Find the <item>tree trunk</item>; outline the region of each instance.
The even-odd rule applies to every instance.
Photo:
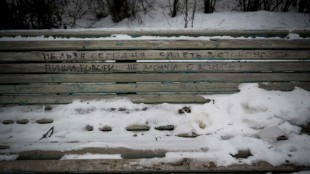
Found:
[[[299,10],[297,10],[301,13],[303,13],[306,7],[307,1],[308,0],[300,0],[299,5]]]
[[[174,0],[173,5],[173,11],[171,17],[175,17],[177,14],[178,0]]]
[[[204,0],[204,13],[211,13],[209,11],[210,1],[208,0]]]

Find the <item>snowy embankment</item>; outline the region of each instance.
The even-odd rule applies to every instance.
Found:
[[[1,150],[1,160],[18,158],[14,155],[9,156],[3,154],[8,153],[15,154],[19,152],[33,150],[48,150],[67,151],[90,147],[113,148],[124,148],[144,150],[154,150],[159,149],[167,151],[165,158],[154,158],[152,162],[172,162],[187,158],[192,158],[207,161],[212,161],[219,166],[224,166],[239,163],[250,164],[260,161],[266,161],[273,165],[292,163],[298,165],[309,165],[310,145],[310,135],[300,134],[301,128],[298,126],[308,124],[310,120],[310,92],[297,88],[290,92],[268,91],[258,88],[256,84],[244,84],[240,86],[240,92],[235,94],[212,95],[204,96],[212,101],[203,105],[197,104],[186,105],[178,104],[161,104],[157,105],[135,104],[126,99],[120,99],[82,102],[76,101],[71,104],[65,105],[41,106],[13,106],[0,109],[0,120],[15,120],[26,119],[30,122],[24,125],[15,123],[0,126],[0,141],[2,145],[9,145],[11,149]],[[87,154],[81,155],[68,154],[62,159],[92,159],[103,158],[114,159],[121,157],[117,154]],[[150,131],[138,132],[126,131],[126,127],[133,124],[145,125],[150,127]],[[250,156],[244,159],[237,159],[232,156],[243,150],[248,151]],[[174,131],[160,131],[153,128],[165,125],[174,125]],[[39,124],[35,121],[43,118],[54,120],[49,124]],[[48,131],[53,125],[54,131],[50,137],[41,139],[42,135]],[[175,136],[180,134],[199,135],[194,138],[186,138]],[[105,132],[101,131],[104,126],[110,126],[113,131]],[[179,111],[186,106],[191,108],[183,113]],[[93,128],[91,132],[89,126]]]
[[[126,99],[121,99],[94,101],[76,101],[71,104],[65,105],[6,106],[0,108],[0,121],[13,120],[13,124],[0,124],[0,147],[10,146],[0,151],[0,160],[13,160],[17,158],[19,152],[34,150],[46,150],[67,151],[81,149],[89,147],[110,148],[124,148],[140,150],[154,150],[158,149],[166,151],[164,158],[155,158],[150,161],[141,160],[142,165],[150,165],[159,162],[175,162],[184,158],[191,158],[214,163],[218,166],[225,166],[233,164],[251,164],[261,161],[265,161],[273,165],[287,164],[304,165],[310,166],[310,135],[302,134],[300,126],[310,124],[310,92],[296,87],[292,92],[268,91],[258,88],[256,84],[241,84],[240,92],[235,94],[212,95],[204,96],[212,101],[203,105],[193,104],[188,105],[176,104],[160,104],[156,105],[134,104]],[[291,12],[285,13],[260,11],[262,12],[216,12],[212,14],[197,13],[195,17],[194,26],[191,30],[286,30],[310,29],[309,15]],[[87,31],[96,30],[111,31],[136,30],[151,30],[184,29],[184,15],[182,14],[174,18],[168,17],[168,9],[158,9],[143,17],[143,23],[126,19],[116,24],[108,17],[91,25],[88,20],[80,20],[77,25],[83,29],[67,30],[72,32],[86,30],[82,27],[97,27]],[[143,39],[191,39],[208,40],[213,38],[232,39],[232,37],[189,37],[185,36],[177,37],[157,37],[145,36],[134,38],[127,35],[114,35],[106,38],[56,38],[57,40],[66,39],[91,39],[120,40]],[[61,159],[121,159],[121,154],[93,154],[87,153],[82,155],[72,154],[67,154]],[[54,40],[54,37],[26,37],[1,37],[0,41],[25,40]],[[150,127],[150,131],[138,132],[126,131],[126,127],[133,124],[144,125]],[[166,125],[174,125],[174,131],[160,131],[153,128]],[[234,158],[238,151],[246,151],[249,155],[245,158]],[[35,122],[41,119],[51,119],[49,124],[39,124]],[[292,33],[285,39],[302,39],[297,35]],[[41,139],[53,126],[53,133],[49,132],[51,136]],[[105,132],[101,130],[106,126],[110,127],[112,131]],[[176,135],[196,135],[191,138],[184,138]],[[184,107],[191,108],[185,112],[181,111]],[[23,120],[25,124],[17,123],[17,120]]]
[[[260,11],[256,12],[218,12],[207,14],[196,12],[193,28],[187,28],[192,29],[225,30],[263,30],[270,29],[274,30],[285,29],[289,30],[304,29],[309,29],[310,25],[309,14],[305,14],[292,12],[285,12],[287,13],[277,12]],[[117,29],[128,30],[151,30],[168,29],[172,30],[179,29],[184,29],[184,16],[183,14],[173,18],[167,15],[168,12],[161,12],[160,10],[156,10],[153,14],[143,16],[143,22],[139,24],[137,21],[133,21],[126,19],[118,23],[113,23],[109,17],[103,19],[95,24],[89,28],[94,28],[94,30],[113,30]],[[88,26],[86,21],[81,20],[80,26],[84,27]],[[80,30],[77,26],[77,30]]]

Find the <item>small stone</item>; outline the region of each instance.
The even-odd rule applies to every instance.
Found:
[[[144,111],[149,110],[147,109],[149,108],[145,107],[141,110]]]
[[[209,148],[207,147],[203,147],[200,149],[204,152],[210,151],[209,150]]]
[[[137,137],[137,134],[134,134],[133,137]]]
[[[93,131],[93,126],[89,125],[88,125],[84,128],[88,131]]]
[[[108,111],[115,111],[117,109],[115,108],[109,108]]]
[[[285,136],[283,135],[278,137],[277,136],[277,141],[280,141],[287,140],[289,139]]]
[[[19,124],[26,124],[30,121],[27,119],[20,119],[22,120],[17,120],[16,123]]]
[[[2,124],[13,124],[14,122],[14,120],[4,120],[3,119]]]
[[[50,106],[46,106],[45,109],[45,111],[51,111],[52,109],[52,107]]]
[[[156,130],[163,131],[170,131],[174,130],[174,125],[164,125],[166,126],[161,126],[155,127]]]
[[[195,138],[199,135],[194,132],[189,132],[191,133],[182,133],[175,136],[186,138]]]
[[[206,128],[206,124],[201,121],[199,121],[199,126],[201,129],[205,129]]]
[[[301,128],[301,132],[302,134],[306,134],[310,135],[310,123],[307,124],[309,125],[304,125],[300,126]]]
[[[53,123],[53,120],[51,119],[40,119],[35,121],[37,122],[35,123],[42,124],[48,124]]]
[[[129,125],[131,126],[127,126],[126,129],[128,131],[147,131],[151,128],[149,126],[145,125]]]
[[[214,168],[218,166],[212,161],[210,162],[209,163],[209,167]]]
[[[249,149],[245,150],[238,150],[237,154],[233,155],[231,154],[232,157],[237,158],[248,158],[249,156],[253,156],[252,155]]]
[[[99,128],[100,131],[107,132],[112,131],[112,128],[109,126],[105,126],[101,128]]]
[[[180,113],[178,114],[191,113],[191,108],[189,107],[183,107],[181,110],[180,108],[178,112]]]
[[[119,108],[118,111],[126,111],[126,108]]]

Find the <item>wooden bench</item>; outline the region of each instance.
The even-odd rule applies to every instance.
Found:
[[[213,39],[209,40],[195,39],[191,40],[169,39],[143,40],[139,39],[131,40],[95,40],[70,40],[0,41],[0,104],[4,105],[13,104],[67,104],[77,100],[91,100],[108,99],[118,97],[125,97],[136,103],[206,103],[210,101],[200,95],[212,94],[233,93],[238,92],[238,84],[259,82],[261,88],[269,90],[279,90],[286,91],[293,90],[297,86],[306,90],[310,90],[310,40],[262,39]],[[121,161],[110,161],[103,160],[93,163],[93,170],[77,161],[69,162],[50,161],[52,167],[41,167],[47,166],[47,161],[40,161],[41,168],[29,167],[30,161],[16,161],[21,166],[27,166],[26,171],[77,171],[80,166],[82,171],[95,171],[103,168],[118,171],[134,170],[134,168],[119,167]],[[273,168],[264,163],[246,170],[253,170],[257,169],[262,171],[279,170],[284,168]],[[162,164],[158,169],[163,170],[174,170],[187,171],[186,167],[179,167]],[[12,171],[16,163],[9,161],[0,163],[0,167],[6,167],[6,171]],[[274,32],[245,32],[238,31],[240,37],[243,32],[247,36],[254,35],[258,36]],[[46,35],[55,36],[76,36],[76,34],[58,33],[53,32]],[[238,167],[226,168],[208,168],[219,171],[231,170],[240,171]],[[33,32],[25,32],[14,35],[35,36]],[[205,171],[205,168],[196,166],[190,169],[197,171]],[[13,36],[14,33],[0,33],[1,36]],[[296,171],[295,165],[285,169],[289,171]],[[285,36],[286,31],[280,31],[279,37]],[[93,35],[89,33],[79,33],[85,37]],[[24,167],[15,168],[18,172],[26,169]],[[129,35],[136,36],[142,35],[136,32]],[[94,36],[100,36],[100,32],[95,32]],[[187,164],[195,166],[192,160]],[[115,163],[115,168],[111,167],[111,163]],[[72,164],[72,168],[64,167]],[[222,32],[212,32],[216,35]],[[92,163],[85,160],[85,164]]]

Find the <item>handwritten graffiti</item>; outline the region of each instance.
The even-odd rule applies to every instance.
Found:
[[[242,68],[242,63],[234,62],[236,63],[230,62],[231,63],[223,62],[209,62],[207,63],[113,63],[90,63],[84,64],[80,63],[64,64],[46,64],[44,68],[45,72],[109,72],[107,73],[116,72],[204,72],[227,71],[233,71],[238,70]]]
[[[248,59],[257,58],[265,58],[269,56],[265,51],[257,50],[245,50],[241,51],[237,50],[208,50],[204,51],[93,51],[83,52],[79,51],[75,52],[66,51],[62,52],[42,52],[42,58],[47,61],[52,60],[95,60],[123,60],[130,59],[128,60],[155,59],[166,59],[170,60],[185,59],[227,59],[234,58],[232,59],[245,58],[250,58]]]
[[[105,64],[101,65],[96,64],[90,65],[76,64],[78,65],[73,64],[65,65],[49,64],[51,65],[45,65],[45,71],[48,72],[113,72],[114,70],[114,65]]]

